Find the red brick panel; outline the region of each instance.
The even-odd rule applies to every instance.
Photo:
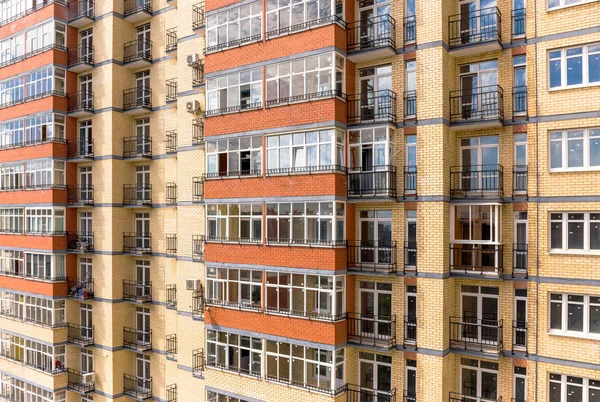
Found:
[[[38,68],[49,65],[53,63],[58,65],[67,66],[67,54],[66,52],[53,49],[25,59],[19,62],[0,68],[0,80],[2,80],[25,73]]]
[[[29,160],[33,159],[54,157],[57,158],[66,158],[67,154],[67,148],[66,144],[56,143],[47,143],[38,145],[7,149],[0,150],[0,160],[5,163],[21,161],[24,163]]]
[[[33,235],[11,234],[0,234],[0,246],[4,248],[14,248],[37,249],[52,251],[52,250],[63,251],[67,249],[67,243],[66,236],[45,236]],[[69,215],[67,210],[67,221],[69,221]]]
[[[49,96],[44,98],[23,103],[2,109],[2,120],[9,120],[27,116],[35,113],[53,110],[67,112],[67,97]]]
[[[22,278],[6,276],[2,278],[2,288],[8,290],[12,290],[42,295],[45,296],[59,296],[66,297],[67,293],[67,282],[62,282],[52,283],[50,282],[38,281]]]
[[[30,190],[8,191],[4,191],[0,192],[0,204],[4,207],[8,207],[11,205],[19,206],[25,203],[30,204],[39,204],[43,203],[66,204],[67,198],[67,192],[63,189],[46,189],[42,190]]]

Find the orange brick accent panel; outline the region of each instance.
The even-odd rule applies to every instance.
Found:
[[[0,234],[0,246],[6,247],[17,248],[34,249],[51,250],[64,251],[67,247],[66,236],[41,236],[31,235],[9,234]],[[69,218],[67,215],[67,222]]]
[[[8,120],[26,116],[39,112],[55,110],[60,111],[67,111],[67,97],[50,96],[48,97],[32,101],[6,108],[2,110],[2,120]]]
[[[67,283],[65,282],[52,283],[48,282],[36,281],[22,278],[10,277],[2,277],[2,288],[7,289],[46,296],[67,296]]]
[[[25,202],[29,204],[44,203],[66,204],[67,198],[67,194],[66,190],[52,189],[46,190],[26,190],[16,191],[0,192],[0,204],[5,205],[21,205]]]
[[[0,68],[0,81],[43,66],[46,66],[53,63],[64,66],[67,66],[67,53],[59,50],[49,50],[14,64],[13,64]]]
[[[38,145],[19,148],[0,150],[0,160],[6,163],[11,162],[21,161],[24,163],[28,160],[39,158],[53,157],[60,158],[66,158],[67,154],[67,148],[66,144],[54,143],[47,143]]]

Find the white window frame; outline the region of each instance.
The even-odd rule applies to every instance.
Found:
[[[596,249],[590,249],[590,226],[592,222],[600,224],[600,212],[593,212],[571,211],[567,212],[551,211],[548,217],[549,224],[548,243],[548,248],[551,253],[568,253],[579,254],[583,253],[588,254],[600,254],[600,248]],[[569,233],[568,224],[570,222],[574,223],[579,222],[583,222],[583,237],[584,241],[583,245],[583,249],[570,249],[568,246],[568,237]],[[562,226],[562,248],[552,248],[552,222],[561,222]],[[584,214],[584,217],[582,221],[573,219],[574,220],[569,220],[569,214]],[[556,219],[551,215],[562,214],[561,220]],[[597,215],[596,217],[592,217],[592,215]]]
[[[217,12],[209,14],[206,18],[206,54],[210,53],[228,48],[258,41],[262,39],[262,1],[256,1],[251,3]],[[242,26],[247,24],[248,34],[242,37]],[[226,36],[224,41],[219,41],[219,30]],[[248,15],[240,18],[242,11],[248,10]],[[231,36],[230,35],[235,29],[235,35]],[[258,20],[258,26],[255,25]]]
[[[0,273],[7,275],[12,275],[21,277],[25,275],[24,255],[24,251],[6,249],[2,249],[0,252]]]
[[[366,171],[367,168],[377,171],[395,163],[392,161],[394,154],[394,144],[393,140],[394,134],[393,130],[386,126],[384,127],[375,127],[349,131],[348,148],[348,168],[349,172],[357,172]],[[373,166],[362,166],[362,147],[371,147],[373,150]],[[383,151],[384,164],[380,164],[376,163],[377,159],[377,152]],[[381,137],[382,132],[379,134],[375,134],[381,129],[385,130],[385,138]],[[353,150],[356,150],[353,157]]]
[[[51,235],[55,234],[60,235],[64,235],[65,231],[65,208],[25,208],[26,224],[26,233],[30,234]],[[61,227],[62,229],[57,230],[56,227]]]
[[[362,370],[362,363],[366,363],[372,365],[372,377],[371,381],[373,385],[373,388],[365,387],[359,384],[361,391],[365,391],[363,395],[373,395],[375,402],[380,398],[384,400],[388,398],[392,399],[392,391],[380,390],[374,387],[378,384],[378,372],[379,374],[378,366],[388,367],[390,370],[390,376],[392,371],[392,356],[375,353],[371,351],[359,351],[358,356],[358,367],[359,379],[363,377],[361,372]],[[389,362],[382,361],[389,358]]]
[[[263,233],[262,226],[263,217],[262,212],[262,204],[256,203],[251,204],[211,204],[207,205],[207,236],[206,240],[209,241],[219,242],[262,243],[262,237]],[[241,237],[242,226],[240,222],[249,221],[249,232],[250,237]],[[238,220],[238,233],[230,233],[230,221],[234,219]],[[236,207],[239,212],[234,215],[230,215],[231,207]],[[253,237],[255,231],[260,229],[260,238]],[[225,236],[220,235],[223,231],[223,225],[225,225]],[[211,233],[213,224],[215,233]],[[242,210],[247,210],[247,213]]]
[[[474,244],[479,245],[483,244],[488,245],[502,245],[501,235],[502,233],[501,222],[502,212],[500,204],[492,203],[484,203],[482,204],[451,204],[451,226],[450,231],[451,243],[464,244]],[[472,222],[472,212],[471,207],[480,207],[490,206],[490,222],[494,229],[493,237],[495,241],[491,239],[487,240],[472,240],[472,234],[469,235],[470,239],[468,240],[456,239],[455,236],[456,212],[456,207],[461,206],[469,206],[469,221]]]
[[[24,142],[24,119],[15,120],[0,122],[0,148],[12,148],[16,147],[23,146]]]
[[[481,367],[482,363],[487,364],[495,364],[499,366],[497,361],[493,363],[476,359],[471,358],[467,358],[461,357],[461,360],[459,364],[459,384],[464,384],[462,376],[463,376],[463,367],[477,372],[476,395],[482,395],[482,372],[492,373],[496,373],[496,391],[497,397],[501,393],[500,388],[500,382],[499,367],[496,369],[496,370],[488,368]],[[462,359],[477,361],[477,367],[468,365],[463,365]],[[462,392],[462,388],[460,391]]]
[[[590,308],[594,307],[600,311],[600,296],[568,293],[550,292],[548,295],[548,334],[561,335],[591,339],[600,339],[600,332],[598,333],[590,332]],[[568,330],[568,319],[569,313],[568,308],[569,304],[583,306],[583,331]],[[560,304],[561,306],[561,329],[551,329],[551,308],[552,304]],[[583,302],[569,300],[569,296],[583,297]],[[551,296],[561,296],[562,300],[553,300]],[[590,300],[594,298],[599,300]]]
[[[19,164],[17,165],[0,165],[0,191],[13,190],[21,190],[24,186],[24,164]]]
[[[304,0],[294,3],[281,1],[284,5],[278,4],[278,0],[267,0],[265,5],[266,13],[266,27],[267,39],[282,35],[300,32],[304,30],[309,29],[332,22],[336,22],[338,19],[328,18],[336,15],[343,21],[343,2],[336,0],[332,0],[329,9],[321,9],[319,1],[311,0]],[[309,5],[315,8],[316,15],[309,15]],[[280,16],[288,14],[285,20]],[[294,15],[295,9],[300,11]],[[276,26],[272,26],[273,22]],[[294,26],[294,29],[289,29]]]
[[[525,395],[527,395],[527,375],[525,374],[517,373],[513,371],[513,397],[515,401],[516,402],[525,402],[525,400],[517,399],[516,391],[517,379],[519,378],[524,380],[524,387]],[[514,366],[516,370],[518,366]]]
[[[206,141],[206,178],[220,177],[225,176],[257,176],[262,174],[262,136],[245,137],[219,140],[213,141]],[[241,170],[242,158],[242,153],[248,153],[250,160],[250,170]],[[219,154],[227,154],[227,167],[226,171],[220,171],[219,160]],[[231,171],[233,162],[237,164],[237,168]]]
[[[34,279],[56,281],[66,281],[66,254],[53,254],[31,253],[25,253],[25,275],[27,278]]]
[[[24,227],[24,208],[0,208],[0,233],[23,233]]]
[[[50,159],[39,159],[26,162],[25,169],[25,188],[32,189],[61,188],[65,188],[65,175],[66,165],[65,161]]]
[[[576,387],[581,388],[582,397],[582,401],[587,401],[590,388],[600,392],[600,381],[586,378],[582,378],[577,376],[571,376],[564,374],[548,373],[548,384],[549,388],[554,384],[559,384],[561,392],[561,402],[566,402],[568,395],[568,385]],[[570,378],[581,380],[582,384],[578,384],[573,382],[569,382]],[[548,390],[548,402],[554,402],[549,399],[550,395],[550,390]],[[552,377],[560,376],[560,380]]]
[[[213,367],[230,371],[238,372],[242,375],[247,375],[255,377],[262,377],[262,369],[263,365],[262,352],[262,339],[248,336],[235,334],[239,340],[237,344],[230,343],[229,340],[232,334],[221,331],[207,329],[206,338],[206,355],[207,367],[211,368]],[[240,349],[247,350],[250,354],[248,363],[249,373],[241,372],[239,365],[241,359],[238,359],[238,367],[230,367],[227,363],[222,366],[218,363],[219,359],[229,363],[230,353],[234,353],[238,352],[238,357]],[[252,370],[253,363],[258,361],[261,364],[259,370]],[[226,343],[219,341],[220,335],[224,335],[228,339]],[[243,346],[242,338],[247,341],[248,346]],[[225,357],[220,359],[220,352],[225,352]],[[214,356],[211,349],[214,348]]]
[[[551,0],[547,0],[547,11],[560,10],[558,9],[573,7],[584,4],[591,3],[598,1],[599,0],[581,0],[574,2],[573,1],[573,0],[557,0],[559,4],[555,6],[551,6]],[[572,3],[568,4],[567,5],[567,1],[569,1]]]
[[[205,281],[206,285],[205,294],[205,304],[210,305],[214,305],[252,310],[261,312],[262,307],[261,303],[263,291],[262,286],[262,271],[231,268],[223,268],[207,267]],[[244,300],[242,296],[244,289],[249,289],[250,299]],[[259,298],[258,302],[253,301],[253,295],[258,290]],[[242,279],[242,273],[247,274],[249,279]],[[237,296],[238,301],[232,301],[233,296]]]
[[[25,36],[23,32],[4,39],[0,41],[0,65],[4,66],[12,64],[17,62],[23,60],[25,52],[24,49],[25,40]],[[1,5],[5,3],[0,3]]]
[[[65,116],[57,114],[45,114],[26,118],[25,121],[25,128],[24,132],[25,144],[34,144],[54,140],[65,140]]]
[[[595,43],[591,44],[581,45],[558,49],[548,50],[548,61],[547,65],[548,71],[547,77],[548,81],[548,90],[553,91],[567,89],[595,86],[600,86],[600,81],[596,82],[590,82],[589,59],[590,55],[596,55],[600,58],[600,43]],[[582,70],[582,83],[578,84],[568,85],[568,75],[567,60],[570,58],[576,58],[581,56]],[[558,86],[551,87],[551,62],[555,61],[560,59],[561,84]],[[580,47],[582,50],[581,55],[567,56],[568,50],[579,49]]]
[[[237,112],[241,110],[252,110],[262,108],[262,68],[255,68],[250,70],[246,70],[216,77],[207,78],[206,89],[206,117],[215,115],[233,112]],[[250,92],[250,96],[245,105],[242,105],[241,98],[241,87],[247,86]],[[221,96],[227,97],[223,102]],[[222,103],[227,105],[221,108]]]
[[[25,98],[25,80],[23,76],[11,78],[6,80],[0,81],[0,107],[4,107],[14,105],[18,103],[22,103]]]
[[[594,140],[600,142],[600,127],[593,127],[593,128],[552,131],[548,132],[549,143],[548,156],[548,168],[550,172],[584,171],[593,170],[593,171],[600,170],[600,163],[596,166],[590,166],[591,152],[590,142]],[[579,167],[568,167],[569,145],[569,141],[581,141],[583,144],[582,154],[583,152],[583,166]],[[561,156],[561,162],[560,167],[552,167],[552,151],[553,145],[560,142]],[[569,138],[569,134],[576,134],[582,132],[583,136]]]

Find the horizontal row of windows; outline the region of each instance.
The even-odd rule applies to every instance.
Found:
[[[25,55],[34,54],[48,49],[54,45],[64,48],[66,41],[66,28],[65,24],[49,21],[36,26],[24,32],[0,40],[0,67],[17,62],[24,59]]]
[[[48,159],[30,161],[23,164],[0,165],[0,190],[19,190],[25,188],[32,189],[58,187],[62,188],[65,187],[65,162]]]
[[[22,380],[18,378],[12,377],[4,373],[0,373],[0,397],[12,401],[35,402],[66,402],[66,391],[52,392]]]
[[[65,234],[65,208],[16,208],[0,208],[0,233],[12,233],[19,234],[24,232],[30,234]]]
[[[66,281],[66,267],[65,262],[66,256],[63,254],[45,254],[19,251],[17,250],[0,250],[0,274],[14,276],[45,280],[53,280]]]
[[[0,122],[0,148],[11,148],[25,145],[54,140],[61,141],[65,141],[65,115],[53,114],[48,113],[31,117],[27,117],[22,119]]]
[[[31,296],[26,296],[21,294],[4,291],[0,291],[0,316],[33,323],[44,326],[53,327],[62,326],[66,325],[66,320],[65,299],[46,299],[41,297]]]
[[[66,348],[64,345],[55,347],[31,340],[27,339],[8,333],[0,332],[0,356],[26,365],[45,372],[52,373],[61,372],[65,370],[65,354]]]
[[[53,94],[65,95],[66,87],[66,71],[63,69],[51,67],[22,76],[8,79],[0,82],[0,107],[5,107],[26,101]]]

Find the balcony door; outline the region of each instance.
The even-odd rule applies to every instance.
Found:
[[[80,98],[80,109],[86,110],[90,110],[93,108],[92,87],[92,74],[87,74],[89,75],[84,75],[79,78]]]
[[[459,1],[458,5],[460,18],[460,32],[461,44],[467,44],[475,42],[490,40],[495,38],[497,29],[496,0],[467,0]]]
[[[135,106],[140,107],[149,107],[151,103],[150,94],[150,70],[135,73],[135,83],[136,93]]]
[[[466,192],[471,191],[499,191],[499,169],[498,164],[499,160],[498,149],[498,136],[486,136],[484,137],[478,137],[466,138],[461,140],[461,145],[460,164],[462,168],[461,189]]]
[[[498,364],[495,363],[465,358],[461,358],[461,368],[460,375],[461,393],[463,396],[462,401],[467,402],[483,402],[485,401],[496,402],[498,398]]]
[[[137,54],[137,58],[142,59],[148,59],[151,57],[150,52],[150,24],[145,24],[137,27],[136,28]]]
[[[87,282],[91,281],[93,277],[92,266],[92,259],[90,258],[80,258],[79,271],[79,280],[82,282]]]
[[[499,103],[498,92],[498,65],[497,60],[484,61],[485,62],[462,65],[458,68],[460,72],[461,108],[462,119],[490,119],[498,116]]]
[[[150,357],[147,355],[137,354],[136,359],[136,370],[137,384],[138,390],[142,392],[146,392],[150,390],[150,383],[149,381],[151,377],[150,370]]]
[[[82,303],[80,306],[80,334],[83,339],[91,339],[93,335],[92,334],[93,317],[92,310],[92,304],[86,304]]]
[[[360,303],[361,335],[366,337],[384,340],[389,339],[393,336],[391,323],[392,315],[392,285],[388,283],[361,282],[360,287]]]
[[[393,154],[393,145],[391,142],[391,134],[386,127],[379,127],[375,128],[365,129],[349,132],[349,139],[350,143],[349,152],[349,191],[353,194],[384,194],[395,188],[395,183],[392,182],[395,177],[391,172],[394,168],[389,166],[391,157]]]
[[[92,212],[79,212],[79,226],[81,234],[79,238],[81,242],[87,242],[86,250],[90,246],[93,240],[92,234],[93,234],[92,216]]]
[[[80,202],[90,202],[93,198],[92,181],[92,166],[82,166],[79,168],[80,198]]]
[[[150,249],[150,238],[148,237],[150,234],[150,224],[149,213],[136,213],[135,218],[136,247],[136,248],[141,249]]]
[[[81,349],[80,354],[80,371],[83,373],[90,373],[94,371],[93,353],[92,350],[88,349]]]
[[[142,166],[136,166],[136,201],[143,201],[151,199],[150,192],[150,168],[147,164]]]
[[[80,50],[79,56],[82,62],[87,63],[92,63],[93,59],[93,54],[92,50],[93,46],[93,41],[92,30],[91,28],[80,32],[80,45],[79,52]]]
[[[390,21],[387,16],[391,15],[391,1],[387,0],[380,1],[368,0],[360,0],[359,5],[360,31],[360,49],[381,46],[387,44],[386,40],[391,37],[391,31],[392,27]]]
[[[490,346],[497,345],[499,332],[498,327],[499,307],[498,288],[473,286],[462,285],[461,288],[461,306],[462,336],[464,341]]]
[[[361,394],[361,401],[384,402],[392,401],[390,394],[391,388],[392,356],[379,355],[368,352],[359,352],[359,383]]]
[[[136,263],[136,283],[137,281],[136,290],[136,296],[139,298],[145,297],[150,295],[150,289],[149,285],[150,279],[150,262],[143,260],[137,260]]]
[[[370,264],[390,264],[393,262],[392,249],[392,211],[360,211],[360,230],[359,234],[360,240],[360,262]]]
[[[526,271],[528,267],[528,255],[527,246],[528,242],[527,235],[528,230],[527,217],[527,211],[514,212],[514,224],[515,230],[514,234],[515,238],[514,255],[515,260],[513,266],[515,270]]]
[[[150,308],[136,307],[136,341],[139,343],[150,344]],[[145,376],[142,378],[150,378]],[[139,373],[137,377],[140,377]]]
[[[390,64],[384,66],[372,67],[359,70],[360,84],[360,111],[361,121],[365,121],[379,119],[386,119],[393,114],[392,104],[393,100],[391,92],[392,86],[392,69]]]

